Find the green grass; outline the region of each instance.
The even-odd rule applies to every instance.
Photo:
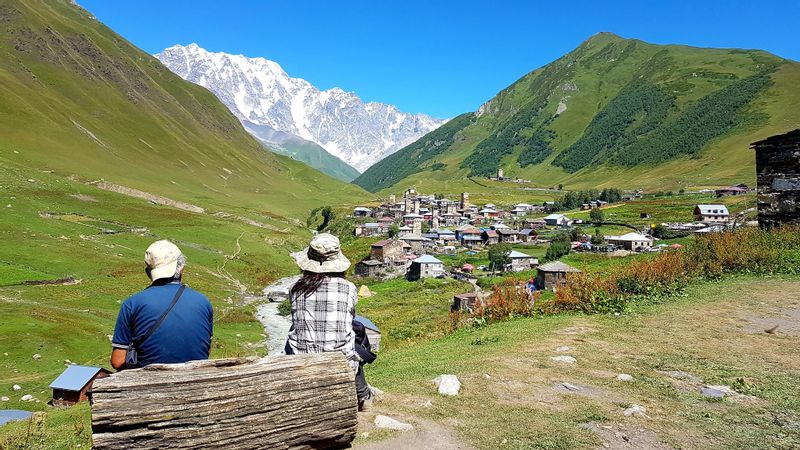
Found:
[[[775,338],[734,327],[739,313],[756,318],[763,307],[780,308],[789,292],[800,285],[798,278],[774,279],[745,277],[692,285],[683,296],[661,304],[638,304],[622,317],[566,315],[519,319],[475,329],[465,329],[441,339],[385,352],[367,372],[369,382],[391,393],[382,409],[398,410],[410,415],[455,424],[461,436],[478,448],[495,448],[500,445],[511,448],[597,448],[600,439],[577,425],[589,422],[611,425],[624,422],[628,428],[646,428],[658,434],[658,441],[685,448],[789,448],[800,444],[800,435],[793,426],[800,420],[800,406],[794,394],[798,378],[791,362],[798,359],[795,334]],[[753,391],[759,400],[753,403],[709,402],[692,389],[682,390],[656,371],[679,369],[701,377],[709,383],[735,384],[737,377],[746,379],[758,388]],[[435,396],[430,380],[443,373],[457,374],[464,385],[461,396],[450,398]],[[562,381],[592,386],[598,394],[586,396],[553,393],[553,385]],[[578,362],[575,366],[558,365],[549,359],[558,345],[570,345]],[[621,410],[633,403],[645,405],[651,420],[624,419]],[[409,406],[408,398],[431,398],[434,406],[426,410]],[[634,375],[633,383],[621,383],[612,379],[620,371]],[[586,331],[578,335],[558,334],[569,327],[583,327]],[[745,290],[759,293],[742,299],[741,293]],[[785,345],[768,345],[774,338]],[[477,338],[485,345],[473,345]]]

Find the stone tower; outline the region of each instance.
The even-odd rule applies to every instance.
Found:
[[[415,236],[421,236],[422,234],[422,219],[417,218],[413,220],[412,230],[412,234]]]
[[[469,208],[469,193],[464,192],[461,195],[460,209],[465,210]]]

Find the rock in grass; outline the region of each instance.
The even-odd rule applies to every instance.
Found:
[[[385,392],[380,389],[371,385],[368,385],[368,386],[372,393],[375,397],[383,396]]]
[[[555,356],[551,357],[551,360],[558,362],[570,364],[573,364],[577,362],[576,358],[566,355],[558,355],[560,356]]]
[[[37,353],[38,354],[34,354],[32,357],[33,360],[39,360],[41,359],[41,355]]]
[[[690,382],[698,383],[702,382],[702,379],[693,375],[687,373],[683,371],[677,370],[672,371],[660,372],[672,378],[680,380],[686,380]]]
[[[451,396],[455,396],[459,394],[461,384],[456,375],[441,375],[435,379],[434,378],[434,383],[438,389],[439,394]]]
[[[583,389],[580,387],[567,382],[562,382],[561,385],[564,388],[569,391],[575,392],[580,391]]]
[[[10,400],[10,398],[5,396],[1,397],[0,396],[0,401],[6,402]]]
[[[24,401],[25,402],[31,401],[34,399],[32,395],[28,394],[26,394],[20,398],[20,401]]]
[[[382,429],[386,429],[404,431],[408,431],[413,430],[413,426],[409,424],[401,422],[397,420],[387,416],[381,415],[376,415],[374,422],[376,428]]]
[[[17,385],[13,385],[11,390],[18,391],[22,389],[21,386]]]
[[[571,347],[567,346],[560,346],[555,349],[556,352],[566,352],[571,350]]]
[[[646,408],[640,405],[636,404],[632,404],[629,408],[625,409],[623,413],[626,417],[634,416],[635,417],[650,417],[646,413]]]
[[[621,373],[616,376],[616,378],[619,382],[620,381],[628,382],[633,381],[633,377],[631,375],[623,373]]]
[[[735,392],[728,386],[722,385],[704,385],[700,387],[700,391],[703,396],[707,398],[716,398],[720,399]]]

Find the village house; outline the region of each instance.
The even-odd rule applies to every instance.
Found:
[[[415,281],[424,278],[440,277],[445,275],[443,262],[436,258],[430,255],[422,255],[412,261],[408,273],[408,281]]]
[[[412,252],[416,254],[420,254],[424,253],[433,247],[433,241],[427,238],[420,235],[410,234],[402,234],[398,237],[409,244]]]
[[[88,394],[95,379],[108,377],[112,373],[108,370],[98,367],[75,365],[70,365],[49,386],[53,392],[53,404],[59,406],[68,406],[80,402],[88,400]]]
[[[632,232],[619,236],[606,236],[605,238],[608,244],[614,245],[619,248],[631,251],[637,251],[646,250],[653,247],[653,238],[638,233]]]
[[[371,277],[376,278],[383,274],[381,273],[386,266],[384,262],[372,259],[368,259],[359,262],[355,264],[354,269],[355,275],[359,277]]]
[[[715,194],[717,197],[730,196],[743,195],[748,193],[748,189],[745,185],[741,186],[737,185],[738,186],[732,186],[715,190]]]
[[[530,269],[538,265],[538,259],[534,257],[518,251],[511,251],[508,256],[511,262],[509,266],[510,270],[514,272],[518,272]]]
[[[755,149],[758,186],[758,222],[761,227],[768,228],[785,224],[800,224],[800,128],[781,135],[777,135],[755,143],[750,146]]]
[[[497,230],[496,230],[499,236],[499,242],[504,243],[516,243],[521,241],[518,231],[508,228],[502,228]]]
[[[423,220],[424,218],[422,215],[414,213],[408,213],[403,216],[403,220],[404,224],[411,226],[414,222],[416,220]]]
[[[481,237],[481,230],[471,225],[462,225],[455,230],[456,235],[456,239],[464,246],[470,246],[480,244],[482,240]]]
[[[405,255],[409,254],[412,247],[406,241],[395,239],[386,239],[374,243],[371,247],[369,259],[378,261],[384,263],[392,263],[405,262]]]
[[[554,261],[542,265],[537,268],[536,288],[541,289],[550,289],[554,290],[561,284],[565,282],[568,273],[580,273],[580,270],[559,261]]]
[[[499,236],[497,231],[489,229],[490,230],[485,230],[481,233],[481,237],[483,245],[493,245],[499,243]]]
[[[388,228],[376,222],[377,223],[368,223],[360,224],[356,225],[354,234],[357,236],[365,236],[363,237],[377,236],[386,233],[388,230]]]
[[[527,243],[535,241],[539,234],[533,229],[529,228],[523,228],[519,233],[519,237],[521,242]]]
[[[546,225],[550,226],[554,226],[567,227],[571,226],[572,222],[568,217],[562,214],[550,214],[543,219]]]
[[[356,217],[369,217],[372,211],[370,208],[362,207],[356,207],[353,212],[353,216]]]
[[[703,222],[726,222],[729,218],[729,213],[727,207],[724,205],[715,204],[717,205],[697,205],[694,210],[695,221]]]
[[[473,312],[475,307],[478,300],[478,294],[473,292],[471,293],[467,293],[455,295],[452,302],[451,307],[451,312],[468,311]]]

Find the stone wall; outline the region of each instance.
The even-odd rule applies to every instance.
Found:
[[[756,153],[757,178],[758,184],[758,220],[760,226],[768,228],[785,224],[800,224],[800,128],[785,134],[773,136],[767,139],[751,144]]]

